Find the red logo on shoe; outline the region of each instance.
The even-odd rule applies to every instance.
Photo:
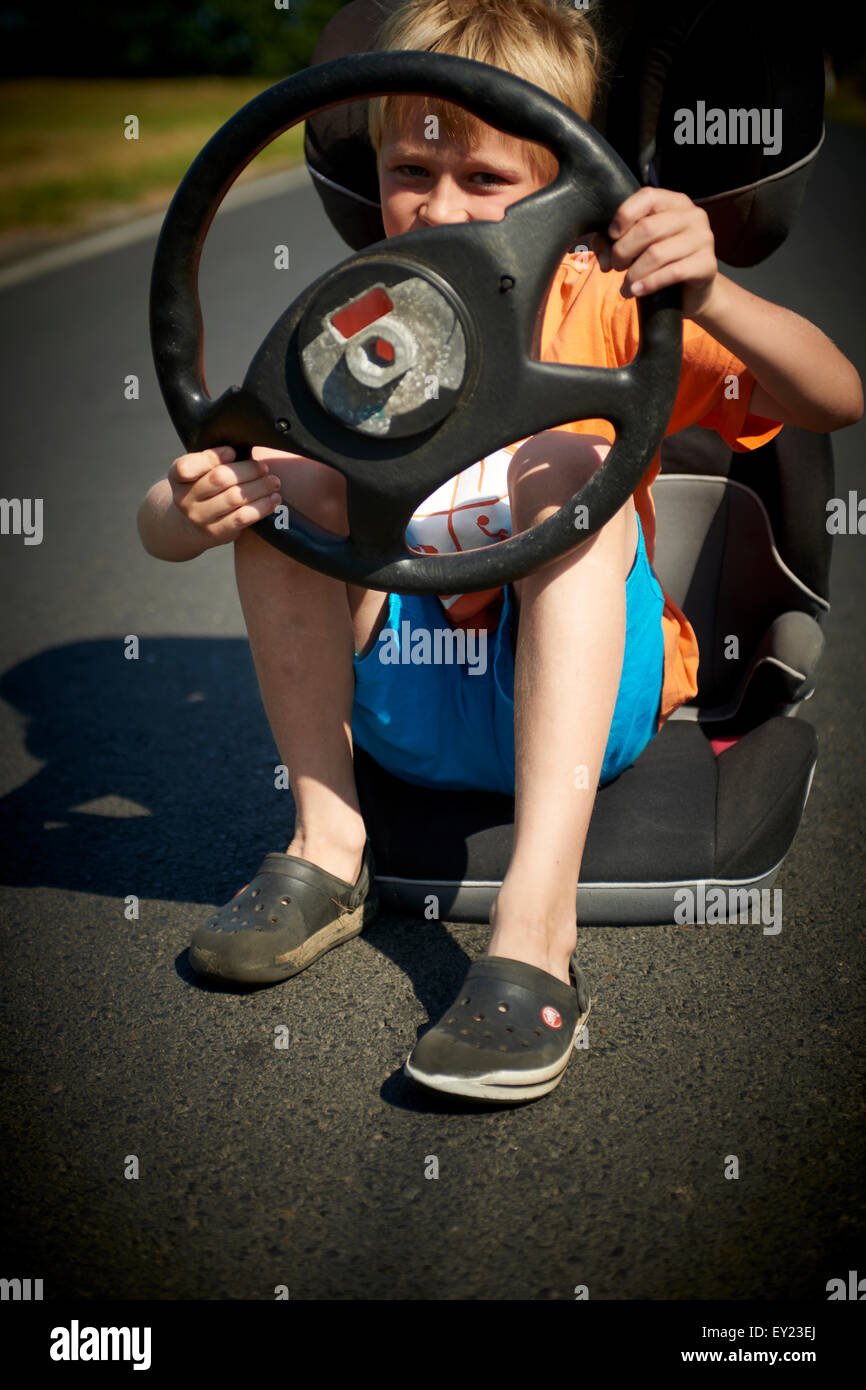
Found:
[[[562,1024],[562,1020],[558,1011],[551,1006],[545,1006],[541,1011],[541,1017],[545,1024],[552,1029],[556,1029],[560,1028]]]
[[[235,897],[240,896],[246,889],[250,885],[247,884],[235,894],[232,896]]]

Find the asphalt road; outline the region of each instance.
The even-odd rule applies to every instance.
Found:
[[[240,993],[203,988],[187,965],[193,927],[246,882],[265,852],[289,843],[291,793],[273,790],[275,751],[252,668],[228,547],[178,567],[146,556],[134,528],[138,501],[181,450],[155,384],[146,323],[152,238],[2,290],[4,495],[45,499],[42,544],[0,536],[3,603],[0,723],[2,884],[2,1274],[44,1278],[46,1298],[272,1300],[279,1284],[295,1299],[570,1300],[581,1283],[595,1300],[826,1299],[827,1280],[865,1266],[863,1180],[864,636],[864,537],[837,538],[823,677],[806,713],[820,731],[820,759],[804,821],[781,875],[785,925],[777,937],[751,926],[583,929],[580,956],[596,994],[588,1051],[577,1052],[560,1087],[540,1103],[479,1111],[417,1089],[400,1072],[419,1031],[451,1003],[469,962],[486,949],[486,928],[385,918],[286,985]],[[311,278],[347,254],[308,187],[218,217],[201,268],[211,394],[240,379],[266,330]],[[831,126],[794,234],[765,265],[733,277],[814,320],[866,374],[862,248],[864,131]],[[866,421],[834,435],[840,494],[860,488]],[[290,247],[290,270],[274,269],[276,244]],[[140,399],[123,398],[128,375],[140,378]],[[139,660],[125,660],[125,638],[139,637]],[[730,1154],[739,1158],[739,1180],[723,1176]],[[289,1047],[275,1048],[277,1026],[287,1026]],[[139,899],[139,918],[124,916],[129,895]]]

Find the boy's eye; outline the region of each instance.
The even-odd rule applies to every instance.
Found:
[[[487,171],[479,171],[469,176],[471,181],[479,180],[483,181],[483,186],[491,186],[503,184],[507,181],[500,175]],[[411,164],[403,164],[395,167],[395,172],[410,177],[429,177],[429,171],[422,166]]]

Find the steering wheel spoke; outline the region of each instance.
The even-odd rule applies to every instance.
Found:
[[[402,559],[409,553],[405,541],[405,533],[414,505],[403,497],[394,497],[384,490],[351,476],[347,480],[347,515],[350,535],[360,553],[369,556],[376,556],[391,561]]]
[[[249,457],[252,445],[265,445],[276,448],[286,449],[286,435],[276,427],[273,415],[254,394],[234,385],[201,410],[191,437],[190,449],[205,449],[221,444],[229,444],[235,449],[238,457]]]

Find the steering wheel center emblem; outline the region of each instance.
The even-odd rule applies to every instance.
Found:
[[[300,357],[306,383],[324,409],[351,428],[367,435],[397,437],[418,433],[441,420],[452,409],[466,375],[467,339],[457,313],[449,299],[426,277],[407,273],[387,284],[382,277],[371,284],[357,293],[357,272],[327,286],[327,303],[318,296],[308,308],[300,331]]]

